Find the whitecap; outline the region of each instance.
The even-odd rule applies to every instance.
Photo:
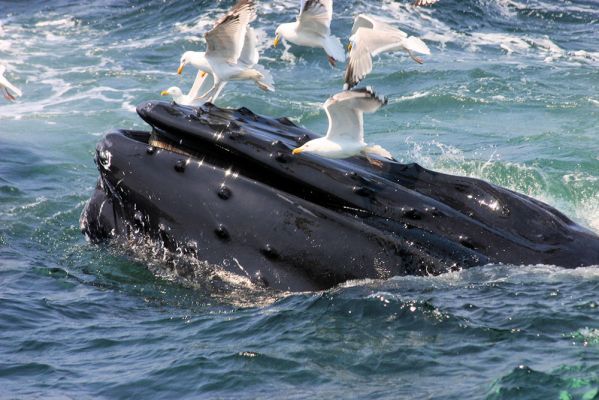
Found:
[[[70,16],[56,20],[52,20],[40,21],[35,24],[36,27],[59,27],[57,26],[64,27],[72,27],[76,25],[76,22],[74,18]]]
[[[399,103],[429,96],[432,93],[427,91],[422,92],[416,91],[410,95],[402,96],[398,98],[395,98],[390,101],[391,104],[395,103]]]
[[[473,46],[497,46],[509,53],[516,52],[523,52],[528,50],[531,46],[526,40],[517,36],[499,33],[473,33],[470,43]]]
[[[12,44],[11,41],[7,40],[0,40],[0,51],[8,51],[10,48]],[[2,34],[1,31],[0,34]]]
[[[134,105],[129,101],[126,101],[121,104],[121,108],[126,111],[134,113],[136,112],[136,106]]]
[[[65,37],[56,35],[54,33],[50,32],[46,32],[45,35],[44,34],[46,40],[50,42],[66,42],[67,40]]]
[[[565,54],[563,49],[562,49],[546,36],[542,38],[525,38],[525,40],[529,42],[533,45],[539,48],[552,54],[559,55]]]

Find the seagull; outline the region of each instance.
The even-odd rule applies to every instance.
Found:
[[[327,54],[329,63],[334,67],[337,61],[345,62],[345,53],[343,46],[338,38],[331,35],[330,27],[333,11],[333,0],[302,0],[299,14],[296,22],[280,24],[277,28],[273,47],[277,46],[281,38],[298,45],[310,47],[323,48]]]
[[[256,46],[257,39],[254,30],[247,25],[256,18],[256,7],[253,0],[239,0],[233,8],[214,25],[213,29],[205,34],[207,45],[206,52],[186,52],[182,55],[178,71],[179,75],[187,64],[191,64],[204,74],[211,73],[214,78],[214,85],[204,96],[209,101],[214,102],[227,82],[234,80],[253,80],[260,89],[267,91],[274,91],[274,83],[271,75],[264,67],[258,64],[259,56]]]
[[[391,153],[378,145],[368,146],[364,141],[363,112],[373,113],[388,102],[386,98],[377,96],[371,87],[340,92],[328,99],[323,106],[328,117],[329,125],[326,136],[309,141],[302,146],[293,150],[291,154],[296,155],[302,153],[313,153],[324,157],[337,159],[350,157],[360,154],[374,154],[385,158],[392,159]]]
[[[350,52],[345,74],[345,89],[348,89],[358,84],[366,75],[372,71],[372,57],[384,52],[399,51],[399,50],[406,51],[415,62],[422,64],[423,60],[413,54],[415,53],[426,54],[430,54],[430,50],[422,40],[416,37],[410,37],[404,32],[369,15],[359,14],[355,19],[350,40],[349,48]]]
[[[163,96],[171,96],[174,102],[181,105],[194,106],[198,106],[203,104],[206,100],[204,95],[200,95],[201,89],[202,87],[207,86],[206,83],[207,74],[202,71],[198,71],[196,78],[192,87],[186,96],[179,87],[174,86],[169,88],[159,93]]]
[[[0,89],[4,91],[4,96],[7,100],[11,101],[15,101],[17,96],[18,97],[22,96],[22,91],[9,82],[4,76],[4,72],[6,71],[6,66],[0,64]]]

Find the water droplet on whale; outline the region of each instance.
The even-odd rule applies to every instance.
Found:
[[[185,171],[186,163],[186,161],[184,160],[178,160],[175,165],[174,167],[176,171],[181,173]]]
[[[217,228],[215,230],[215,234],[221,239],[226,240],[230,239],[230,235],[228,231],[224,225],[223,224],[219,224]]]
[[[272,260],[280,258],[278,253],[270,244],[266,244],[260,251],[264,256]]]
[[[221,186],[217,192],[218,197],[224,200],[226,200],[230,198],[232,194],[231,190],[226,186]]]

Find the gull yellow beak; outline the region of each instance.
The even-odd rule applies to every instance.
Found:
[[[206,77],[206,76],[208,73],[204,71],[201,71],[201,76],[202,78]]]
[[[162,90],[160,94],[161,96],[165,96],[169,95],[168,91],[164,90],[163,91]]]
[[[184,64],[181,64],[178,69],[177,71],[177,75],[178,74],[180,75],[182,72],[185,66]]]
[[[294,155],[295,155],[299,154],[303,152],[303,149],[299,148],[297,148],[293,150],[292,153]]]
[[[275,40],[274,38],[273,46],[276,47],[277,47],[280,41],[280,35],[276,35]]]
[[[353,47],[352,43],[350,42],[347,47],[348,51],[351,51]]]

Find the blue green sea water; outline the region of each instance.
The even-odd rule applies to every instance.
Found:
[[[16,103],[0,102],[0,399],[37,398],[153,398],[260,399],[265,398],[478,399],[599,399],[599,266],[567,270],[545,265],[493,265],[431,277],[398,277],[383,281],[356,281],[323,292],[288,294],[243,287],[223,291],[154,274],[162,263],[121,248],[88,244],[80,233],[78,219],[98,175],[92,159],[96,142],[111,128],[147,128],[134,111],[139,102],[159,98],[160,91],[174,85],[187,89],[193,81],[192,70],[176,75],[180,55],[187,50],[203,50],[203,34],[233,1],[70,1],[0,1],[0,62],[8,66],[7,77],[25,93]],[[397,159],[445,172],[482,178],[547,202],[587,228],[599,233],[599,1],[591,0],[442,0],[432,8],[416,9],[406,1],[336,0],[332,30],[346,41],[355,13],[366,12],[387,18],[409,33],[423,37],[432,51],[421,66],[400,54],[381,56],[365,82],[390,98],[388,106],[365,118],[367,140],[389,149]],[[263,64],[273,72],[277,91],[271,95],[243,82],[228,85],[217,105],[229,107],[245,106],[260,114],[288,117],[307,128],[324,133],[328,122],[320,104],[342,87],[342,68],[331,69],[321,51],[294,47],[272,49],[275,25],[293,20],[300,3],[296,0],[260,1],[256,23]]]

